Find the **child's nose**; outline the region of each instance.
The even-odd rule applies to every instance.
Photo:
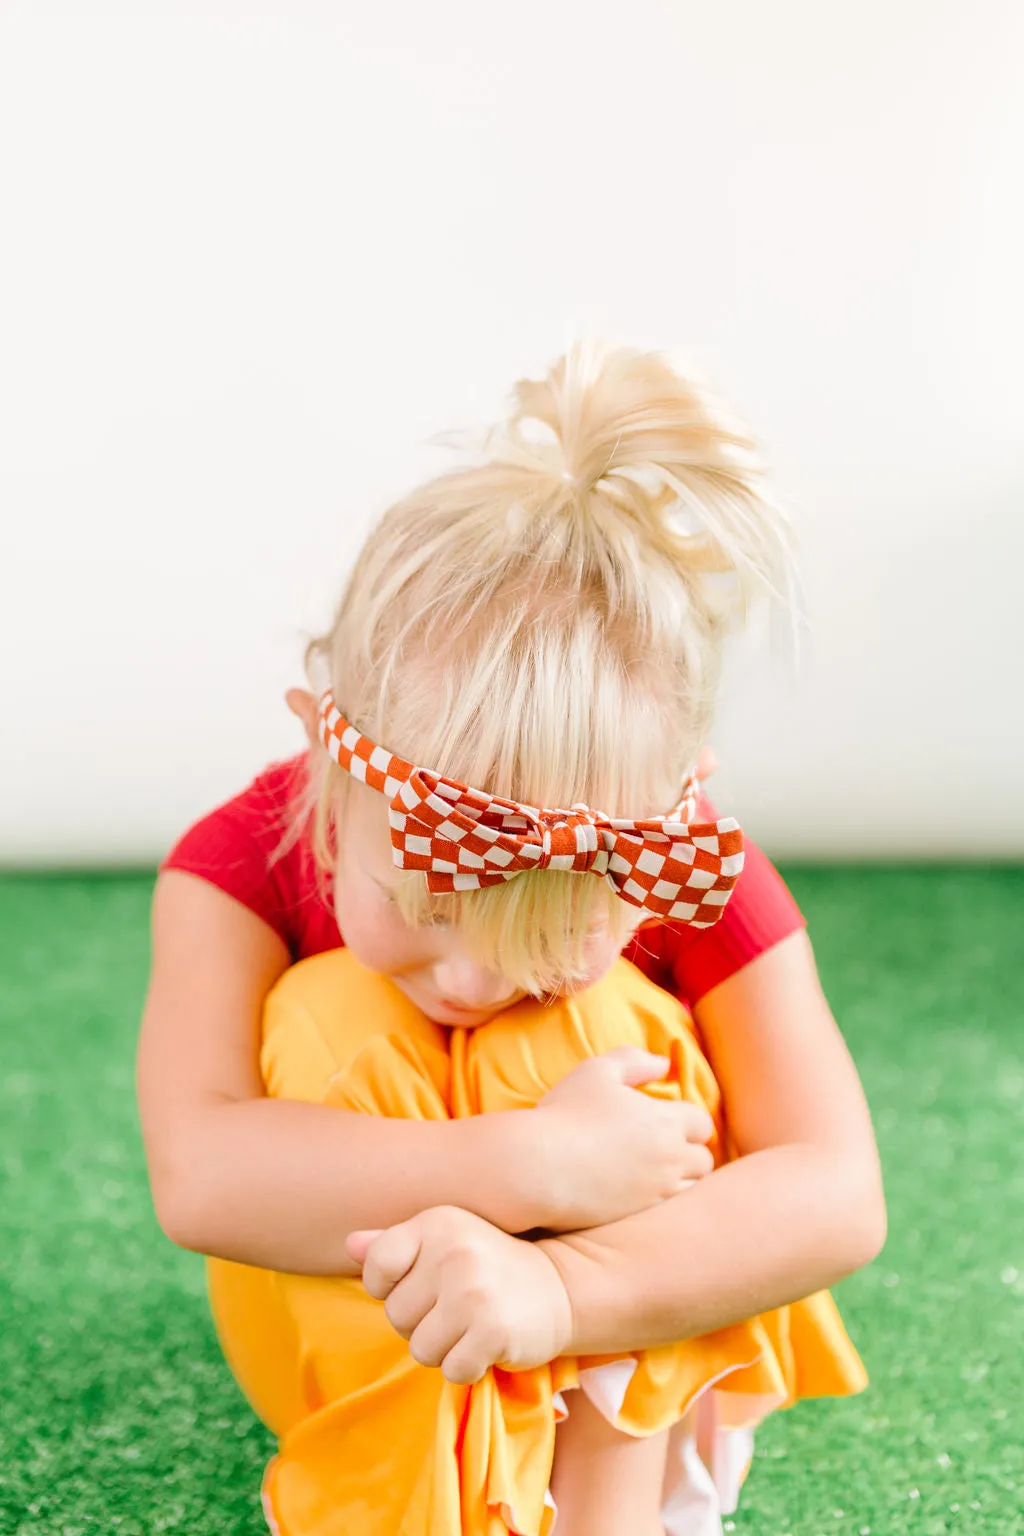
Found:
[[[453,1004],[471,1010],[501,1007],[517,995],[517,988],[506,978],[477,964],[466,957],[453,957],[436,964],[433,971],[433,980],[438,993]]]

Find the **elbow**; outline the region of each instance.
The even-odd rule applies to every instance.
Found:
[[[867,1266],[881,1253],[887,1239],[887,1213],[883,1186],[879,1171],[876,1166],[869,1174],[851,1179],[847,1197],[839,1207],[843,1214],[840,1234],[842,1275],[847,1275]]]
[[[876,1259],[883,1250],[887,1236],[887,1218],[884,1197],[879,1193],[877,1197],[866,1203],[864,1209],[859,1212],[855,1226],[856,1237],[848,1273],[864,1268]]]
[[[151,1137],[144,1141],[153,1208],[157,1223],[166,1238],[177,1247],[203,1254],[211,1252],[207,1245],[211,1230],[216,1230],[219,1206],[223,1208],[221,1182],[211,1172],[218,1167],[218,1152],[210,1145],[209,1120],[191,1117],[175,1136]]]
[[[202,1234],[202,1224],[194,1194],[182,1180],[168,1177],[159,1182],[154,1179],[152,1187],[154,1211],[158,1225],[166,1238],[175,1246],[197,1253],[205,1252]]]
[[[882,1252],[887,1239],[887,1210],[883,1186],[879,1178],[871,1207],[869,1219],[870,1223],[869,1234],[868,1253],[864,1263],[870,1262]]]

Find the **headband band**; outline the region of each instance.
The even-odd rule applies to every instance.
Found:
[[[580,802],[567,810],[539,809],[483,792],[398,758],[357,731],[340,713],[329,690],[319,701],[318,736],[336,765],[388,797],[393,859],[396,867],[425,871],[430,892],[450,893],[500,884],[527,869],[556,869],[604,876],[622,899],[659,917],[705,929],[717,922],[743,867],[743,836],[734,818],[695,823],[698,787],[695,776],[687,780],[680,803],[667,817],[642,820],[612,819]]]

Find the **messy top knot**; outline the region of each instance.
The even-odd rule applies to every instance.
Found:
[[[507,442],[522,453],[525,468],[537,425],[549,432],[556,458],[555,470],[610,532],[617,514],[634,524],[636,534],[688,569],[736,570],[770,585],[784,576],[787,553],[783,519],[767,506],[761,466],[750,438],[705,388],[679,374],[662,355],[626,349],[605,350],[578,346],[556,363],[544,380],[523,380],[515,388],[515,406],[505,429]]]
[[[332,629],[309,648],[317,685],[329,683],[347,718],[390,751],[464,782],[530,804],[565,807],[581,800],[614,816],[644,816],[668,810],[710,727],[724,634],[757,589],[781,594],[786,588],[789,554],[787,523],[769,495],[750,439],[703,387],[656,353],[577,346],[542,378],[517,384],[508,418],[481,437],[458,439],[464,463],[414,491],[384,514],[360,553]],[[615,924],[619,905],[601,883],[541,870],[480,892],[429,899],[420,876],[412,876],[402,903],[412,922],[444,910],[505,973],[533,991],[571,976],[581,924],[599,908]],[[336,791],[328,781],[324,806]]]
[[[449,505],[490,565],[531,561],[538,584],[582,588],[594,582],[603,587],[610,613],[630,609],[639,623],[655,627],[667,596],[661,577],[684,589],[687,602],[703,622],[717,628],[746,612],[752,598],[763,591],[782,598],[789,592],[791,556],[788,523],[772,497],[751,438],[703,384],[678,372],[661,354],[577,345],[541,379],[517,383],[508,418],[482,435],[452,434],[445,440],[472,458],[474,465],[433,482],[435,518]]]

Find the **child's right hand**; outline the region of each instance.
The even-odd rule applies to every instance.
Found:
[[[712,1155],[705,1144],[714,1133],[711,1118],[701,1105],[661,1100],[635,1091],[638,1087],[664,1077],[670,1066],[668,1059],[626,1045],[582,1063],[543,1097],[530,1116],[541,1154],[539,1175],[544,1181],[543,1206],[550,1211],[544,1225],[553,1232],[573,1231],[610,1223],[662,1203],[714,1168]]]

